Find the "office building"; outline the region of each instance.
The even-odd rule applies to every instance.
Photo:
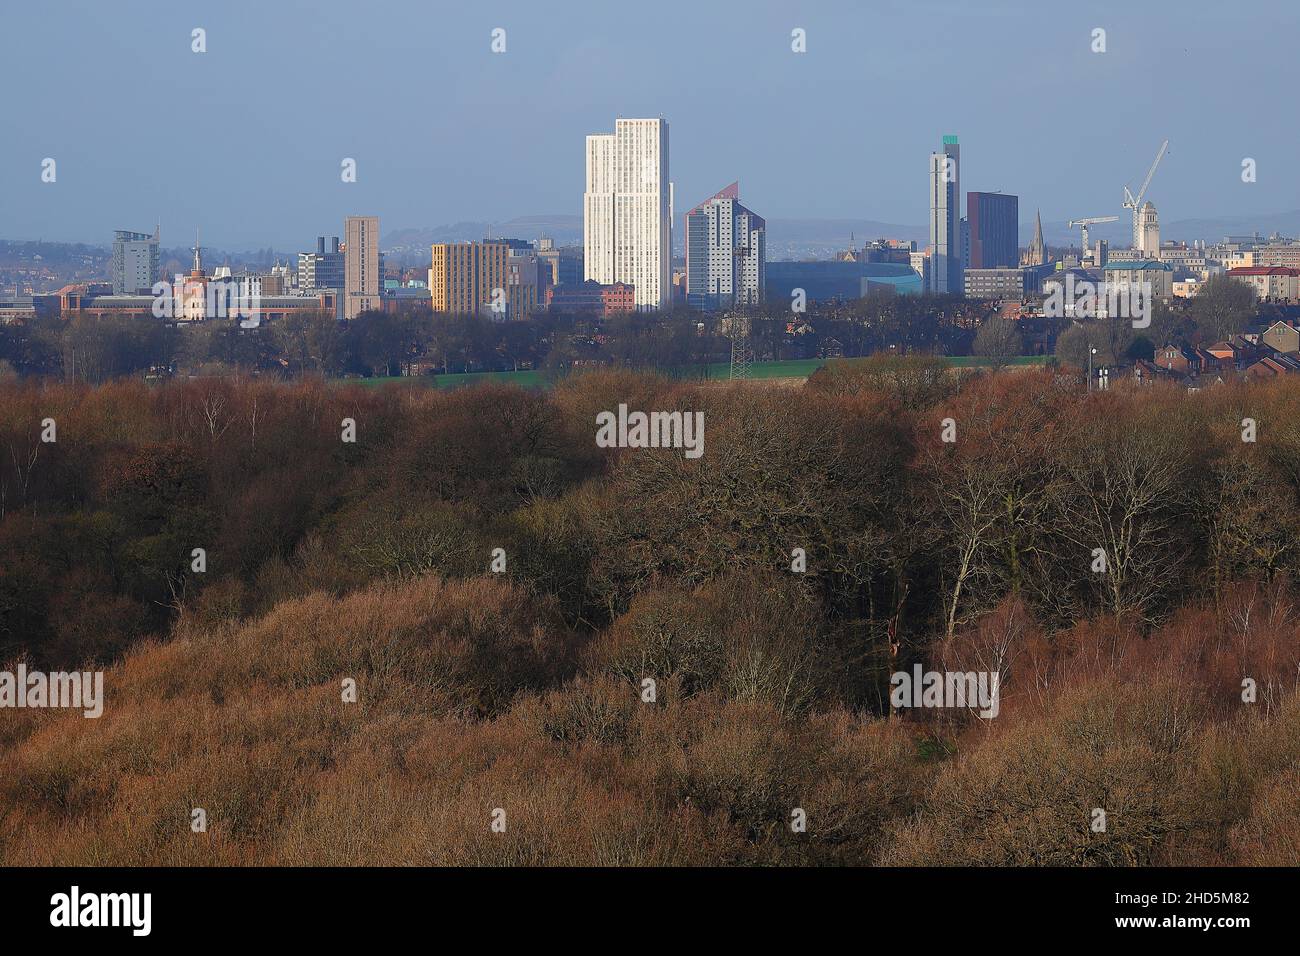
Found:
[[[159,233],[157,229],[153,235],[121,230],[115,231],[112,252],[112,287],[114,295],[151,294],[153,285],[160,280]]]
[[[672,190],[669,178],[669,125],[664,119],[617,119],[614,133],[589,135],[586,140],[586,189],[584,195],[584,278],[605,285],[621,283],[633,286],[638,309],[663,309],[671,304]]]
[[[967,216],[969,224],[969,268],[976,269],[1015,268],[1019,263],[1018,226],[1018,196],[1004,194],[972,191],[967,195]]]
[[[584,281],[584,255],[582,246],[556,247],[553,239],[544,237],[538,240],[535,248],[542,270],[542,287],[557,285],[574,285]]]
[[[964,272],[964,294],[969,298],[1005,300],[1020,300],[1025,296],[1028,272],[1018,267],[1001,267],[997,268],[971,268]]]
[[[346,267],[344,254],[340,249],[339,237],[327,237],[321,236],[317,238],[315,251],[310,253],[303,252],[298,255],[298,288],[303,291],[322,289],[335,289],[342,290],[345,286]]]

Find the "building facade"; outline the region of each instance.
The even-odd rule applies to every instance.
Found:
[[[1169,299],[1173,294],[1173,268],[1169,265],[1153,259],[1145,260],[1110,260],[1102,271],[1106,283],[1117,286],[1121,289],[1138,287],[1145,283],[1149,283],[1150,293],[1154,298]]]
[[[1158,215],[1154,206],[1151,202],[1147,201],[1142,206],[1137,219],[1137,229],[1134,239],[1134,254],[1146,257],[1158,258],[1160,254],[1160,235]]]
[[[148,294],[160,277],[159,233],[157,229],[153,235],[121,230],[114,232],[112,252],[112,277],[113,295]]]
[[[365,311],[379,310],[381,306],[382,275],[379,248],[379,217],[367,216],[352,216],[345,219],[345,264],[344,317],[349,321]]]
[[[909,256],[909,266],[920,279],[922,290],[929,290],[931,281],[930,274],[930,256],[925,252],[911,252]]]
[[[584,195],[584,278],[605,285],[622,283],[634,286],[638,309],[661,309],[671,305],[672,192],[669,177],[669,125],[664,119],[617,119],[614,133],[589,135],[586,141],[586,189]]]
[[[1265,345],[1279,352],[1290,354],[1295,354],[1300,351],[1300,330],[1292,322],[1280,321],[1275,323],[1260,336],[1260,341]]]
[[[298,288],[304,291],[323,289],[331,289],[342,290],[345,286],[346,265],[344,253],[340,251],[340,241],[338,236],[328,237],[320,236],[317,240],[315,252],[298,254]]]
[[[1290,301],[1300,298],[1300,270],[1283,267],[1256,267],[1236,268],[1227,271],[1228,276],[1250,286],[1258,299],[1278,301]]]
[[[433,312],[467,314],[482,314],[505,318],[508,305],[507,261],[511,247],[505,242],[486,241],[476,242],[434,244],[432,250],[429,293]]]
[[[1300,243],[1270,243],[1256,247],[1250,254],[1250,265],[1267,268],[1278,267],[1300,269]]]
[[[1018,224],[1018,197],[999,193],[969,192],[967,198],[967,212],[969,224],[969,269],[990,269],[1015,268],[1019,263]]]
[[[583,248],[579,246],[556,247],[552,238],[543,237],[536,242],[536,253],[543,269],[542,286],[559,285],[572,285],[584,282],[584,259]]]
[[[549,285],[550,263],[543,263],[531,247],[509,249],[506,262],[507,316],[511,320],[522,320],[538,310],[544,300],[544,289]]]
[[[931,255],[931,292],[961,294],[963,289],[962,272],[960,174],[960,152],[957,136],[944,135],[942,151],[931,154],[929,164],[930,196],[930,213],[929,232]]]
[[[596,313],[605,318],[615,314],[633,312],[636,308],[635,291],[632,287],[622,283],[603,285],[589,280],[583,283],[547,288],[545,298],[546,306],[556,311],[571,313]]]
[[[1018,267],[1007,268],[974,268],[966,270],[964,274],[964,294],[969,298],[1008,300],[1021,300],[1027,291],[1027,276],[1031,273]]]
[[[739,203],[737,183],[733,183],[686,214],[686,294],[688,306],[700,309],[712,309],[761,303],[765,295],[766,235],[764,220]]]

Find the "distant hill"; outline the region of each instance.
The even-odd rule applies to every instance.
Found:
[[[480,241],[489,236],[534,240],[542,236],[553,238],[557,245],[580,244],[582,240],[582,216],[564,215],[536,215],[519,217],[503,222],[465,221],[433,227],[396,230],[382,237],[381,244],[386,251],[408,251],[427,248],[434,243]]]
[[[928,241],[928,227],[864,219],[768,218],[768,260],[823,258],[873,239],[888,238],[916,241],[921,249]],[[385,251],[426,253],[429,245],[438,242],[466,242],[494,236],[533,240],[543,235],[553,238],[558,245],[582,244],[582,218],[578,215],[551,214],[519,217],[503,222],[466,221],[429,228],[395,230],[382,238]],[[1300,210],[1269,215],[1175,220],[1161,223],[1161,238],[1170,239],[1217,241],[1228,235],[1300,235]],[[1090,227],[1091,239],[1106,239],[1114,245],[1127,244],[1131,233],[1131,217],[1125,209],[1118,222]],[[1043,222],[1044,235],[1049,245],[1079,244],[1079,228],[1070,229],[1064,219]],[[1034,224],[1032,219],[1020,223],[1020,245],[1027,245],[1033,236]],[[681,221],[674,223],[674,255],[684,255]]]
[[[768,219],[768,259],[784,259],[827,255],[849,247],[851,238],[859,246],[867,240],[884,237],[926,242],[926,227],[894,224],[871,220],[870,219]],[[529,240],[544,236],[552,237],[558,245],[582,244],[582,216],[553,214],[518,217],[504,222],[465,221],[433,227],[395,230],[382,237],[384,251],[407,252],[426,250],[429,245],[441,242],[461,242],[481,240],[488,235]],[[674,252],[680,256],[684,250],[681,223],[675,221]]]
[[[859,248],[867,241],[880,238],[889,238],[916,241],[921,248],[929,240],[926,226],[907,225],[870,220],[845,218],[841,219],[767,219],[767,256],[769,260],[794,259],[813,257],[826,257],[854,246]]]

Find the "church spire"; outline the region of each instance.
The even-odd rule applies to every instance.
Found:
[[[196,226],[196,243],[193,249],[194,255],[194,259],[192,273],[196,276],[201,276],[203,273],[201,259],[201,250],[199,238],[199,230]]]
[[[1036,225],[1033,239],[1025,255],[1025,265],[1034,266],[1044,265],[1046,261],[1046,255],[1041,223],[1041,211],[1036,209]]]

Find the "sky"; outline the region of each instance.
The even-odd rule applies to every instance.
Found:
[[[197,227],[205,244],[235,250],[309,248],[317,234],[338,234],[348,214],[379,215],[383,233],[468,220],[498,222],[520,216],[582,213],[584,135],[612,130],[616,116],[667,118],[678,213],[738,179],[743,203],[767,218],[858,218],[920,226],[927,221],[927,158],[947,133],[961,138],[961,188],[1019,194],[1022,220],[1121,215],[1122,185],[1137,190],[1163,138],[1171,145],[1148,194],[1165,221],[1300,210],[1300,123],[1291,102],[1300,2],[1271,0],[1241,5],[1214,0],[1061,2],[1057,0],[819,0],[810,3],[755,0],[563,0],[516,2],[418,0],[167,0],[4,0],[0,10],[4,71],[0,113],[0,238],[109,243],[113,229],[162,230],[164,245],[189,245]],[[357,182],[341,182],[342,159],[356,159]],[[206,53],[191,51],[194,28],[206,30]],[[505,53],[491,52],[493,29],[505,29]],[[806,53],[790,49],[795,28],[806,31]],[[1256,182],[1241,181],[1245,158],[1256,160]],[[40,179],[45,158],[55,159],[56,182]],[[1105,30],[1105,53],[1092,52],[1097,28]]]

